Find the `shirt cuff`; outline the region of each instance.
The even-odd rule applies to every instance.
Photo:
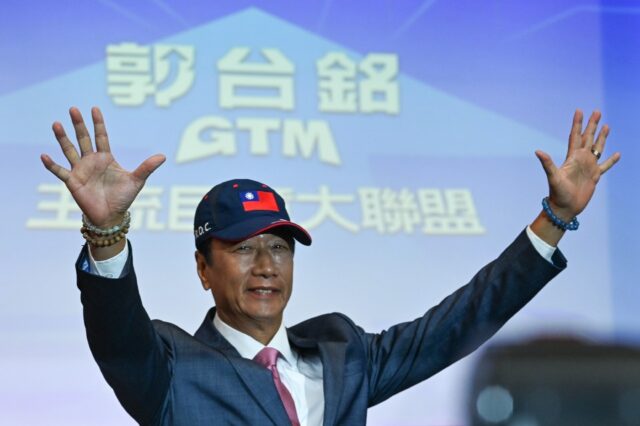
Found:
[[[92,257],[90,248],[87,250],[89,259],[89,273],[107,278],[118,278],[120,277],[128,259],[129,251],[128,243],[127,245],[126,243],[124,249],[119,253],[113,257],[105,260],[97,261]]]
[[[556,250],[556,248],[548,244],[539,237],[531,230],[530,226],[527,226],[526,233],[532,244],[536,250],[544,259],[553,264],[552,257]]]

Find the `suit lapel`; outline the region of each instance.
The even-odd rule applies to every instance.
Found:
[[[346,343],[340,342],[320,342],[319,345],[320,354],[323,366],[323,385],[325,402],[324,425],[326,426],[335,424],[335,419],[342,394],[345,362]]]
[[[293,346],[297,348],[300,353],[313,348],[319,352],[322,364],[323,374],[324,408],[324,418],[323,425],[328,426],[336,424],[335,420],[337,413],[343,388],[345,357],[347,344],[343,342],[318,341],[308,338],[299,337],[288,329],[288,333],[289,339]]]
[[[254,362],[243,358],[229,359],[231,364],[248,389],[252,393],[254,398],[276,425],[285,425],[290,424],[290,421],[274,384],[272,375],[270,371]]]
[[[202,323],[194,335],[196,339],[222,352],[227,356],[241,358],[240,354],[238,352],[216,329],[213,325],[213,320],[215,313],[215,307],[208,311]]]
[[[271,373],[265,368],[250,360],[242,358],[236,349],[217,331],[213,325],[213,319],[215,312],[215,308],[211,308],[201,325],[194,336],[202,342],[222,352],[236,372],[256,401],[263,409],[275,425],[285,425],[290,423],[282,402],[275,387]]]

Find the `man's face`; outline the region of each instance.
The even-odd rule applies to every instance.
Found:
[[[212,240],[209,247],[211,260],[208,264],[200,252],[196,252],[196,259],[199,277],[205,289],[211,289],[216,303],[217,313],[223,321],[238,330],[255,337],[254,331],[276,328],[281,324],[283,312],[292,293],[293,265],[293,254],[291,245],[283,238],[274,234],[264,233],[240,242],[234,243]]]

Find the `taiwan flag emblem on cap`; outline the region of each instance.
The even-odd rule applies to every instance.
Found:
[[[265,211],[279,211],[279,209],[273,193],[266,191],[243,191],[239,194],[243,207],[244,211],[257,211],[261,210]]]

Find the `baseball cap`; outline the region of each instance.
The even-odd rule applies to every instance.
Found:
[[[194,234],[196,247],[211,238],[227,241],[241,241],[275,228],[289,232],[291,236],[304,245],[310,245],[312,240],[308,232],[301,226],[291,221],[286,209],[284,201],[278,193],[267,185],[259,182],[247,179],[233,179],[214,186],[202,199],[196,209],[194,220]]]

